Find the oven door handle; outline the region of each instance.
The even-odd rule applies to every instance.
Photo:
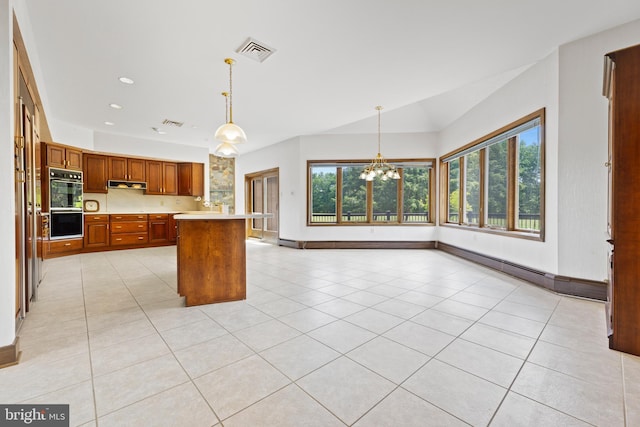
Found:
[[[63,208],[51,207],[50,210],[51,212],[56,213],[80,213],[82,212],[82,208]]]

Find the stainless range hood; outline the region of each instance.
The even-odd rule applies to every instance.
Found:
[[[108,180],[108,188],[129,189],[133,189],[146,190],[147,186],[146,182],[119,181],[119,180]]]

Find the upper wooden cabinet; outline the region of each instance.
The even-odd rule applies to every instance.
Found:
[[[108,157],[103,155],[85,153],[83,157],[83,178],[84,182],[83,191],[90,193],[108,193],[107,182],[108,172],[107,161]]]
[[[178,195],[178,174],[177,163],[151,160],[146,160],[146,176],[147,188],[145,194],[166,195]]]
[[[109,157],[109,180],[128,181],[134,181],[145,182],[145,160],[143,159],[119,157]]]
[[[178,166],[178,195],[191,196],[204,196],[204,163],[180,163]]]
[[[69,147],[47,143],[46,146],[46,165],[50,167],[78,170],[82,170],[83,165],[82,162],[82,151],[80,150]]]

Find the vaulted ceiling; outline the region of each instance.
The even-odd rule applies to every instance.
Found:
[[[383,105],[383,132],[436,132],[454,121],[483,98],[564,43],[640,18],[640,3],[636,0],[539,0],[535,2],[518,0],[456,1],[418,0],[237,0],[229,1],[205,0],[25,0],[29,20],[19,25],[28,26],[32,36],[27,46],[34,71],[40,77],[39,90],[54,138],[58,122],[107,133],[214,148],[213,133],[225,119],[225,102],[220,93],[228,89],[229,70],[223,59],[230,56],[237,61],[233,69],[233,120],[245,130],[250,142],[240,148],[243,153],[300,135],[328,133],[375,133],[375,105]],[[276,51],[262,63],[235,52],[250,37]],[[164,119],[185,123],[181,128],[162,125]],[[117,81],[121,75],[135,80],[132,86]],[[122,110],[111,109],[110,103],[121,104]],[[164,129],[167,134],[157,134],[152,128]]]

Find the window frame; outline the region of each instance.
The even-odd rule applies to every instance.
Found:
[[[439,161],[440,193],[439,225],[446,227],[453,227],[482,232],[540,241],[544,241],[545,235],[545,108],[542,108],[493,132],[440,157]],[[539,120],[540,131],[539,135],[540,153],[539,163],[540,175],[540,207],[539,230],[517,228],[518,222],[516,216],[518,212],[518,168],[519,162],[517,140],[516,136],[526,130],[526,124]],[[486,220],[488,173],[488,148],[495,143],[499,143],[502,136],[507,142],[507,158],[506,219],[504,227],[489,224]],[[480,216],[478,224],[468,224],[464,222],[464,204],[466,190],[465,185],[466,181],[464,164],[466,155],[475,152],[479,152],[480,158]],[[459,169],[458,222],[449,222],[449,163],[457,159],[460,163]],[[525,129],[518,131],[523,126]]]
[[[373,218],[373,181],[363,181],[366,186],[366,221],[348,222],[342,220],[342,192],[343,188],[342,175],[342,168],[348,166],[365,168],[372,160],[307,160],[307,226],[418,226],[436,226],[435,202],[436,196],[436,158],[421,158],[419,159],[387,159],[388,162],[397,166],[401,177],[398,181],[397,196],[397,209],[396,220],[385,221]],[[428,194],[429,198],[428,217],[427,222],[403,222],[404,212],[404,167],[423,166],[428,167]],[[312,175],[312,168],[321,166],[336,167],[336,222],[312,222],[312,186],[313,182]]]

